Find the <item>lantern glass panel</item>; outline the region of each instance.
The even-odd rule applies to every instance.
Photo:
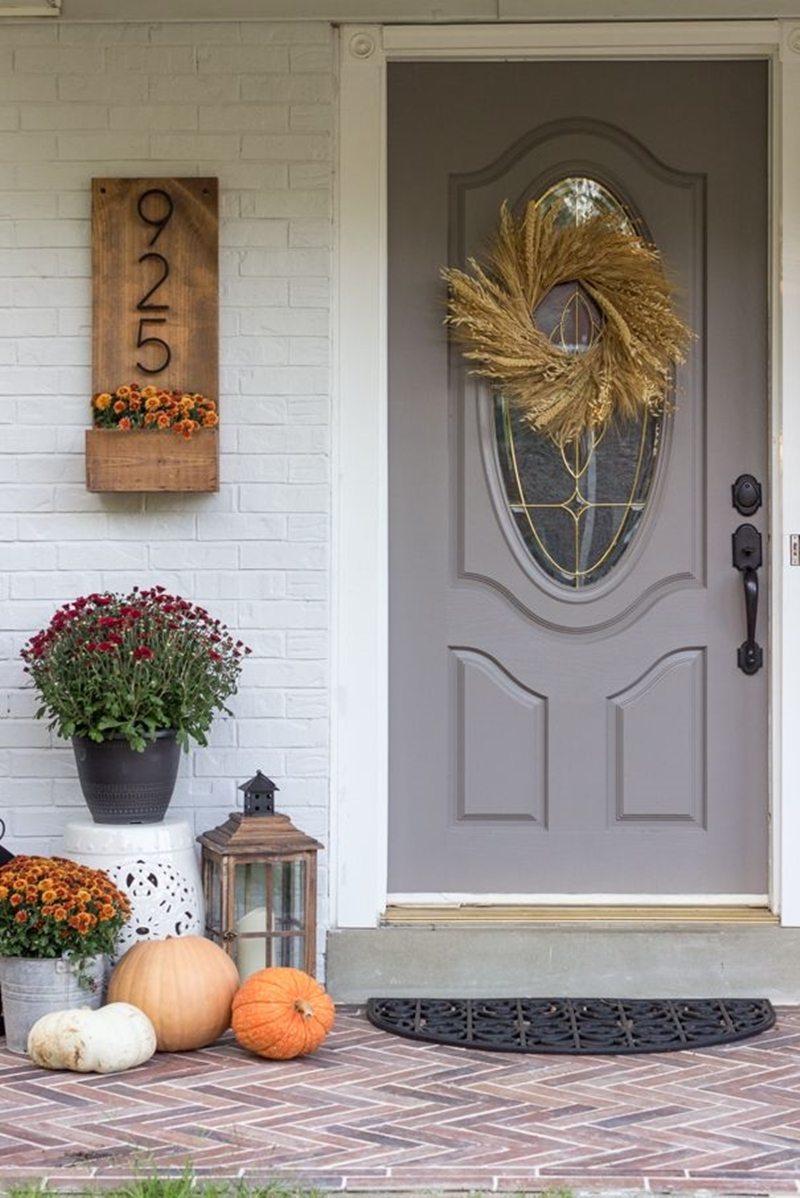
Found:
[[[242,980],[258,969],[273,966],[304,967],[306,926],[306,860],[286,860],[282,861],[237,863],[235,870],[234,907],[237,963]]]
[[[266,907],[267,899],[267,873],[271,866],[261,862],[236,862],[234,872],[234,917],[237,924],[246,914]]]
[[[297,860],[278,863],[273,869],[273,902],[278,928],[296,933],[303,930],[306,920],[305,902],[306,896],[306,861]]]
[[[214,940],[220,940],[223,929],[221,870],[220,861],[216,858],[206,858],[205,867],[207,874],[205,882],[206,918],[207,931],[212,933]]]

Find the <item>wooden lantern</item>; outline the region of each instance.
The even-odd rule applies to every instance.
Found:
[[[296,828],[284,813],[246,813],[234,812],[222,825],[197,837],[202,849],[201,867],[206,911],[206,936],[223,947],[233,957],[243,981],[256,970],[274,966],[296,967],[314,976],[316,951],[317,853],[322,844]],[[267,782],[273,793],[275,785],[259,771],[253,782]]]

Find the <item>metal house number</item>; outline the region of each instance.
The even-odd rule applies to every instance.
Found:
[[[139,195],[137,203],[137,213],[143,224],[153,230],[147,249],[138,259],[139,264],[154,261],[158,272],[154,283],[136,304],[136,311],[145,314],[139,317],[136,346],[138,350],[148,346],[149,365],[137,358],[136,367],[144,373],[151,375],[159,374],[166,370],[172,360],[172,352],[169,344],[162,336],[148,335],[148,326],[167,324],[167,316],[156,316],[149,313],[169,313],[169,304],[157,302],[157,293],[169,277],[170,267],[167,257],[162,253],[152,249],[169,223],[174,213],[174,203],[169,193],[161,188],[150,188]]]

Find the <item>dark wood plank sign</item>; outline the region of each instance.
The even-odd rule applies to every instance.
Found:
[[[219,370],[218,181],[214,178],[97,178],[92,181],[93,359],[93,393],[112,391],[124,383],[200,393],[217,401]],[[176,434],[94,429],[87,431],[87,485],[90,490],[216,490],[218,486],[218,443],[216,430],[205,430],[186,441]],[[186,467],[175,468],[169,463],[186,458]],[[194,442],[193,453],[183,453]]]

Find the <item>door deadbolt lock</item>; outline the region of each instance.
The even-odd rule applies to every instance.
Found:
[[[732,485],[732,504],[741,516],[751,516],[758,510],[762,502],[762,496],[761,485],[752,474],[741,474]]]

